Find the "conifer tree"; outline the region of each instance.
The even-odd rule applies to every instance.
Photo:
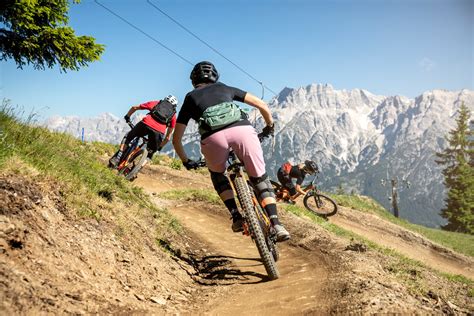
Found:
[[[444,182],[448,191],[447,194],[445,207],[441,210],[441,215],[449,221],[443,228],[448,230],[474,234],[474,135],[472,127],[473,123],[470,120],[470,112],[463,102],[460,108],[458,118],[456,119],[457,127],[449,132],[448,141],[448,147],[440,153],[436,153],[439,160],[435,161],[441,165],[446,166],[442,172],[445,178]]]
[[[0,60],[13,59],[20,69],[27,64],[32,64],[34,68],[39,69],[51,68],[57,64],[62,71],[71,70],[77,70],[91,62],[98,60],[104,49],[104,45],[96,44],[94,38],[89,36],[76,36],[73,29],[67,25],[68,21],[69,0],[2,0],[0,4]]]

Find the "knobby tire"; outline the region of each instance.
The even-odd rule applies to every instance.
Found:
[[[242,177],[237,177],[235,180],[235,186],[240,203],[246,215],[251,235],[252,235],[269,278],[274,280],[279,278],[279,273],[273,256],[267,246],[266,239],[264,235],[255,211],[249,187]]]
[[[335,201],[329,197],[323,194],[317,193],[311,194],[306,194],[304,198],[303,202],[306,208],[317,215],[325,217],[334,216],[337,212],[337,205]]]
[[[268,250],[269,250],[273,257],[275,262],[277,262],[279,258],[279,253],[276,242],[273,241],[270,237],[270,230],[271,228],[269,227],[270,223],[265,222],[270,220],[269,219],[265,211],[258,202],[256,203],[257,199],[254,194],[255,193],[251,191],[254,208],[258,214],[257,216],[262,232],[265,232],[264,235],[266,238],[266,242]]]
[[[132,181],[136,178],[136,176],[141,169],[143,165],[147,158],[148,152],[146,148],[143,148],[135,154],[130,160],[127,167],[131,164],[135,164],[134,165],[130,171],[125,177],[127,180]]]

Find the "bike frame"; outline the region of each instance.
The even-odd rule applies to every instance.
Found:
[[[137,153],[147,144],[148,140],[147,136],[142,136],[144,137],[135,137],[130,143],[119,164],[117,168],[118,172],[125,168],[128,164],[131,157],[133,157]],[[130,122],[128,122],[128,126],[129,125],[132,130],[134,126],[131,122]],[[140,140],[141,138],[142,142],[140,144]]]

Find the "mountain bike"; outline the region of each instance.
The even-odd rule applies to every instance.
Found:
[[[310,184],[302,188],[306,193],[303,199],[304,206],[310,211],[321,217],[326,218],[335,215],[337,212],[338,207],[335,201],[331,198],[321,193],[321,191],[316,187],[317,173]],[[272,185],[275,191],[277,201],[290,202],[290,194],[288,190],[279,183],[275,181],[271,180]],[[302,195],[298,192],[296,197]]]
[[[255,243],[266,271],[270,280],[274,280],[279,278],[279,272],[277,268],[276,262],[279,258],[279,254],[276,243],[276,233],[267,214],[260,204],[256,196],[255,191],[248,178],[243,164],[232,150],[228,159],[227,175],[237,196],[239,202],[243,211],[243,234],[251,237]]]
[[[148,153],[147,146],[148,139],[147,135],[142,137],[136,137],[129,143],[127,148],[123,154],[116,168],[115,168],[118,172],[118,174],[124,176],[127,180],[132,181],[136,179],[138,173],[143,166],[147,158]],[[131,129],[135,128],[134,127],[133,123],[127,122]],[[113,167],[109,162],[109,168],[113,168]],[[113,157],[114,157],[118,154],[116,152]]]

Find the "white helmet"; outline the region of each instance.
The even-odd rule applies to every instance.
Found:
[[[175,106],[177,106],[178,102],[177,98],[176,97],[172,95],[169,95],[163,100],[167,101]]]

